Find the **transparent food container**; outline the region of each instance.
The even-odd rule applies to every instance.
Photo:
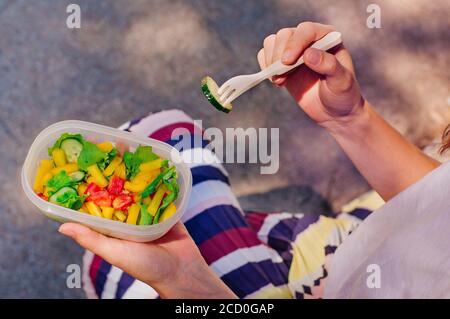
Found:
[[[178,151],[168,144],[149,138],[139,136],[117,129],[82,121],[69,120],[56,123],[43,130],[36,138],[30,148],[22,168],[21,177],[22,187],[28,199],[48,217],[60,222],[74,222],[82,224],[108,236],[139,242],[146,242],[156,240],[168,232],[181,217],[186,209],[192,186],[192,178],[190,170],[183,161]],[[47,151],[61,135],[66,132],[71,133],[81,133],[83,137],[92,142],[97,143],[108,141],[115,143],[118,149],[128,149],[133,150],[139,145],[151,146],[156,154],[170,161],[171,165],[175,165],[178,175],[178,182],[180,189],[179,195],[175,203],[178,211],[170,218],[157,224],[144,226],[127,224],[72,210],[46,201],[38,196],[33,190],[32,186],[40,160],[49,158]]]

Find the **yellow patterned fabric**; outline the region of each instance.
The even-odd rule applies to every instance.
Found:
[[[288,281],[288,285],[293,297],[302,298],[320,298],[323,294],[323,283],[327,275],[328,261],[337,248],[354,229],[360,224],[361,220],[349,214],[341,214],[337,218],[333,218],[321,216],[316,222],[312,224],[305,230],[298,234],[292,244],[293,257],[289,273]]]
[[[246,298],[322,298],[324,285],[328,272],[328,267],[335,251],[340,245],[358,226],[371,212],[382,206],[384,202],[376,192],[372,191],[366,193],[344,206],[341,213],[329,217],[323,216],[282,213],[265,215],[256,213],[248,216],[250,223],[258,224],[259,219],[258,236],[260,240],[275,250],[286,266],[286,278],[284,284],[280,285],[268,284]]]

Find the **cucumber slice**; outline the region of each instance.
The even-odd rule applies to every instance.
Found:
[[[85,173],[81,171],[78,171],[74,172],[70,174],[69,175],[74,182],[79,182],[83,181],[85,177]]]
[[[83,147],[83,146],[79,141],[75,139],[70,138],[65,140],[61,143],[61,149],[65,152],[68,162],[72,163],[76,163],[78,159],[79,154],[80,154]]]
[[[218,85],[211,77],[207,76],[202,80],[201,86],[202,92],[211,104],[217,109],[226,113],[229,113],[232,109],[232,104],[230,103],[225,105],[220,102],[219,96],[217,92],[218,90]]]
[[[63,195],[66,193],[69,195],[78,195],[76,190],[74,188],[70,187],[63,187],[51,196],[50,195],[49,202],[59,205],[61,205],[60,204],[57,199],[62,195]]]

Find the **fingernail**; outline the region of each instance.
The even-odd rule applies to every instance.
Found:
[[[75,233],[70,229],[70,226],[68,230],[67,228],[64,224],[60,226],[58,230],[61,234],[71,237],[74,237]]]
[[[281,59],[282,63],[287,64],[285,63],[290,63],[292,59],[293,54],[294,54],[292,50],[286,50],[283,54]]]
[[[313,48],[309,48],[305,53],[305,60],[309,63],[313,65],[316,65],[320,63],[321,59],[321,51]]]

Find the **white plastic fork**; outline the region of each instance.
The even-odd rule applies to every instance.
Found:
[[[294,65],[284,65],[281,61],[277,61],[258,73],[253,74],[236,76],[228,80],[218,89],[219,99],[225,105],[229,104],[238,97],[263,81],[277,75],[281,75],[290,71],[296,68],[304,63],[303,57],[302,55]],[[341,33],[334,31],[329,33],[319,40],[313,43],[310,47],[326,51],[334,47],[342,42],[342,38]]]

